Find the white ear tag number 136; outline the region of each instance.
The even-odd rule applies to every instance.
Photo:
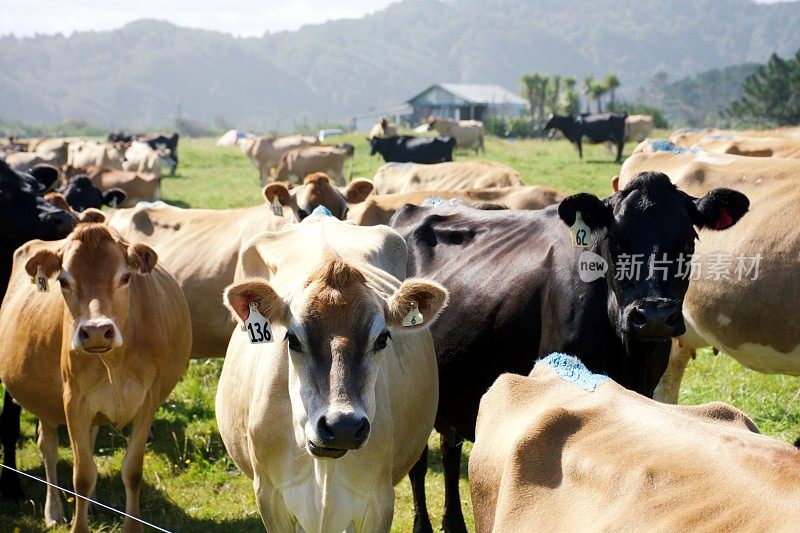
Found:
[[[267,318],[261,315],[256,304],[253,301],[250,305],[250,313],[248,318],[245,323],[249,338],[251,344],[260,344],[273,342],[273,336],[269,322]]]

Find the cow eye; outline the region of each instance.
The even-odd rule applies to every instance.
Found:
[[[388,330],[383,330],[385,331],[381,332],[374,342],[373,351],[376,352],[380,351],[386,348],[388,339],[392,337],[391,336]]]
[[[302,346],[296,335],[290,332],[286,332],[286,338],[288,342],[289,349],[296,352],[302,352]]]
[[[123,274],[120,279],[120,284],[122,285],[126,285],[129,283],[131,276],[130,272],[125,274]]]
[[[65,277],[61,276],[60,275],[57,279],[59,283],[62,290],[69,290],[71,289],[70,285],[68,281]]]

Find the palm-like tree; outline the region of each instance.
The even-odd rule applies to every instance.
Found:
[[[582,91],[586,99],[586,112],[591,114],[591,100],[593,96],[593,87],[595,83],[593,74],[588,74],[590,75],[585,76],[583,80]]]
[[[612,110],[615,109],[615,90],[622,84],[616,74],[610,73],[605,77],[604,83],[610,95],[610,107]]]

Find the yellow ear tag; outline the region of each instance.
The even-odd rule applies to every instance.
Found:
[[[591,230],[587,224],[582,219],[582,214],[578,211],[576,214],[576,218],[574,223],[570,228],[570,235],[573,246],[580,247],[587,247],[591,246],[592,240]]]
[[[402,325],[405,327],[417,326],[422,324],[424,320],[423,316],[418,309],[416,302],[407,315],[403,318]]]
[[[273,213],[277,216],[283,216],[283,207],[279,200],[278,196],[276,195],[272,203],[272,207]]]
[[[36,284],[38,292],[48,292],[49,288],[48,285],[48,278],[44,274],[41,266],[37,266],[37,271],[35,276],[32,281]]]

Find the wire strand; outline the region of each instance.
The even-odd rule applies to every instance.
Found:
[[[172,532],[122,511],[85,496],[76,493],[68,489],[64,488],[32,475],[0,463],[0,467],[4,468],[40,482],[47,485],[65,492],[79,498],[81,498],[104,508],[141,523],[154,529],[166,533],[172,533]]]

